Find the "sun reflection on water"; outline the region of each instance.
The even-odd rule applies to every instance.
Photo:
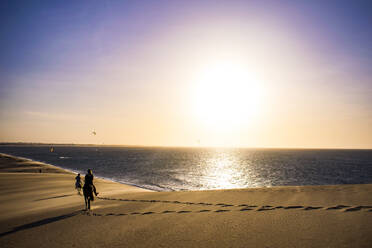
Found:
[[[222,189],[241,188],[245,187],[244,176],[239,168],[240,166],[239,158],[234,153],[225,151],[217,151],[212,153],[210,157],[203,162],[203,167],[204,181],[203,183],[205,188]]]

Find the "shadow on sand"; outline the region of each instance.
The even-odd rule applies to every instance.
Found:
[[[1,233],[0,232],[0,237],[2,237],[16,232],[32,228],[44,225],[62,220],[68,218],[72,217],[80,213],[82,211],[77,211],[72,213],[58,216],[54,217],[48,218],[38,221],[23,225],[13,228],[13,230],[7,232]]]
[[[66,197],[71,196],[74,194],[70,194],[68,195],[64,195],[49,197],[47,198],[37,199],[33,201],[39,201],[52,199]]]

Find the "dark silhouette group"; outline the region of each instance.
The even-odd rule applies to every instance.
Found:
[[[93,174],[91,169],[88,169],[87,172],[86,176],[85,174],[84,186],[82,187],[83,191],[84,198],[85,202],[85,208],[86,210],[90,210],[90,207],[91,201],[94,201],[94,195],[96,196],[98,195],[98,191],[97,193],[96,188],[93,182],[94,178]],[[78,194],[80,194],[82,184],[80,174],[78,174],[75,179],[76,180],[75,185],[76,190],[77,188]]]

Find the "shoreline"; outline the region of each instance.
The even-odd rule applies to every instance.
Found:
[[[0,157],[5,157],[10,158],[16,160],[24,160],[24,162],[31,164],[35,164],[44,165],[50,167],[54,167],[58,170],[60,170],[64,172],[62,173],[73,174],[77,174],[75,171],[63,168],[56,165],[51,164],[41,161],[36,160],[29,158],[18,156],[13,155],[5,153],[0,153]]]
[[[53,164],[45,163],[47,162],[39,161],[34,159],[18,156],[13,155],[0,152],[0,157],[3,156],[11,158],[17,160],[17,159],[21,159],[32,164],[36,164],[45,165],[49,167],[54,167],[59,170],[66,172],[64,173],[72,174],[76,175],[80,173],[80,174],[84,173],[79,171],[58,166]],[[123,185],[135,187],[149,191],[160,192],[153,189],[148,188],[133,184],[129,183],[124,183],[110,178],[97,176],[95,175],[94,177],[98,179],[105,180],[112,182],[118,183]]]

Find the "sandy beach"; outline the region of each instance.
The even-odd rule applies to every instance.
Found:
[[[84,201],[74,188],[74,174],[54,166],[1,154],[0,159],[0,247],[372,247],[372,185],[299,186],[226,190],[167,192],[155,192],[100,179],[94,179],[99,194],[90,212],[84,211]]]

